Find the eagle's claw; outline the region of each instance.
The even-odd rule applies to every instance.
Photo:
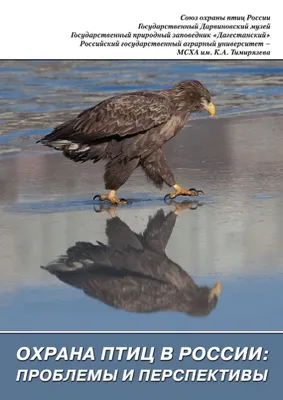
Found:
[[[191,188],[190,187],[189,192],[197,193],[190,196],[193,196],[204,195],[204,192],[202,190],[198,190],[193,188]]]
[[[97,200],[95,199],[101,200],[100,196],[101,197],[100,195],[96,195],[93,197],[93,201]]]
[[[93,197],[93,201],[95,201],[97,198],[100,202],[109,201],[111,205],[125,205],[130,203],[131,202],[125,199],[120,199],[110,194],[106,195],[96,195]]]
[[[197,190],[193,188],[189,189],[189,190],[181,188],[179,189],[181,190],[175,190],[175,192],[167,194],[164,198],[165,203],[167,199],[173,199],[179,196],[189,196],[193,197],[198,196],[205,193],[201,190]]]

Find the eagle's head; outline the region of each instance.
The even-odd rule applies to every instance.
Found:
[[[195,293],[194,292],[193,300],[190,305],[190,310],[187,311],[190,316],[205,316],[209,315],[216,306],[218,302],[219,296],[222,290],[222,284],[218,281],[215,286],[211,288],[204,286],[198,286]]]
[[[212,102],[210,93],[207,88],[204,87],[199,81],[193,80],[185,80],[175,85],[173,88],[174,97],[177,103],[179,99],[183,110],[185,107],[185,103],[190,112],[200,112],[206,110],[212,116],[214,116],[216,112],[216,108]]]

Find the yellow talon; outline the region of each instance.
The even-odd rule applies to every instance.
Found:
[[[194,189],[193,188],[188,190],[187,189],[183,189],[180,185],[174,184],[173,187],[175,191],[165,196],[165,198],[168,197],[171,199],[173,199],[180,195],[185,196],[199,196],[199,194],[203,194],[203,191]]]
[[[105,201],[107,200],[113,205],[124,205],[128,203],[125,199],[120,199],[115,196],[116,191],[112,190],[106,195],[98,195],[94,196],[93,200],[95,201],[97,198],[101,201]]]

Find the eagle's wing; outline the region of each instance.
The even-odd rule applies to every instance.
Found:
[[[125,94],[110,98],[93,107],[86,110],[79,114],[76,118],[61,125],[54,129],[52,133],[44,138],[49,140],[66,139],[82,142],[87,141],[94,141],[117,135],[121,137],[145,132],[168,121],[172,117],[174,110],[174,106],[170,100],[162,94],[146,92],[134,92],[136,93]]]
[[[171,212],[165,216],[164,210],[160,208],[154,216],[154,217],[149,219],[147,226],[143,234],[143,236],[146,242],[147,246],[154,250],[159,252],[164,253],[169,240],[172,234],[176,221],[176,214]]]

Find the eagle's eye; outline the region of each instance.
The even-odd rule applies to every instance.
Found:
[[[201,97],[200,102],[200,103],[204,105],[208,105],[209,103],[205,97]]]

